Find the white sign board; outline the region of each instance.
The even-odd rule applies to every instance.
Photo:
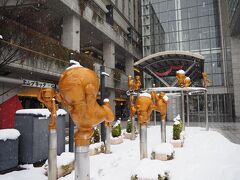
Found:
[[[31,80],[23,79],[23,84],[21,85],[26,86],[32,87],[43,88],[54,88],[57,86],[55,84],[43,82]]]

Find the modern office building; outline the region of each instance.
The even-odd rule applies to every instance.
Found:
[[[233,63],[239,59],[239,36],[235,39],[235,35],[239,29],[239,1],[202,0],[142,0],[142,18],[143,56],[146,56],[152,53],[152,49],[156,49],[156,47],[168,51],[189,51],[203,55],[205,59],[204,66],[204,71],[207,72],[208,78],[211,82],[208,88],[208,108],[211,121],[231,121],[233,117],[239,118],[240,110],[239,78],[239,62],[236,62],[237,66]],[[201,115],[203,115],[203,96],[192,96],[190,100],[190,115],[192,115],[193,119],[201,121]],[[162,41],[155,38],[159,44],[155,42],[153,43],[149,40],[151,36],[149,31],[156,26],[156,22],[161,24],[163,31],[155,31],[154,35],[160,38],[164,37]],[[152,17],[157,17],[158,21],[145,21]],[[228,10],[228,3],[229,5],[229,13]]]
[[[44,0],[16,1],[0,1],[0,60],[0,95],[1,115],[7,108],[9,100],[21,91],[27,90],[29,88],[39,88],[40,82],[57,84],[61,73],[69,64],[69,56],[70,52],[74,52],[76,60],[83,65],[92,69],[99,74],[101,65],[105,65],[106,71],[111,77],[106,77],[106,84],[105,97],[109,98],[114,110],[117,105],[122,112],[115,112],[120,116],[123,114],[126,103],[127,77],[128,74],[133,74],[133,66],[134,60],[142,57],[141,50],[141,37],[140,33],[141,27],[139,19],[140,7],[140,1],[126,0],[73,0],[69,1],[65,0],[54,0],[48,1]],[[37,106],[36,99],[25,97],[21,99],[24,103],[24,107],[29,108]]]

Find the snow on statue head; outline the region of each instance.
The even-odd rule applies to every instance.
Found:
[[[176,71],[176,77],[178,81],[178,86],[180,87],[184,87],[184,81],[186,77],[185,75],[185,71],[183,70],[180,70]]]
[[[72,65],[63,72],[60,78],[58,86],[59,86],[60,96],[61,101],[66,107],[70,113],[71,116],[78,129],[78,130],[75,134],[75,143],[78,145],[85,145],[89,144],[90,140],[93,133],[93,127],[102,122],[102,121],[111,122],[114,120],[114,115],[110,107],[109,101],[105,100],[103,105],[101,107],[96,101],[99,89],[99,78],[95,72],[87,68],[82,67],[78,62],[71,60]]]

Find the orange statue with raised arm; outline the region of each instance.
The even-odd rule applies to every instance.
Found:
[[[54,89],[50,88],[45,88],[40,90],[37,96],[37,99],[45,105],[51,113],[51,116],[49,124],[49,128],[52,129],[56,129],[56,118],[57,106],[55,102],[55,96],[56,94]]]
[[[141,87],[141,81],[140,76],[136,75],[138,76],[135,76],[135,80],[134,89],[135,91],[139,91]]]
[[[58,96],[58,100],[62,102],[66,107],[70,113],[71,116],[78,129],[75,135],[75,141],[76,145],[88,145],[91,137],[93,133],[93,126],[94,126],[104,121],[108,122],[112,122],[114,119],[114,115],[110,107],[108,100],[105,100],[103,105],[101,107],[96,101],[99,88],[99,80],[95,72],[89,69],[82,67],[77,61],[74,65],[66,69],[62,74],[59,81],[59,90],[60,96]]]
[[[210,85],[209,84],[211,81],[207,79],[207,74],[208,73],[204,72],[202,74],[202,83],[204,88],[206,88]]]
[[[176,72],[176,77],[178,82],[178,86],[180,87],[184,87],[184,81],[186,77],[185,75],[185,71],[181,70],[180,70]]]
[[[158,95],[154,90],[151,94],[152,94],[152,98],[154,99],[155,103],[154,109],[159,112],[160,112],[161,116],[161,120],[164,121],[166,120],[167,110],[167,106],[168,98],[164,92],[160,92]]]
[[[190,87],[191,83],[191,79],[188,77],[187,76],[184,80],[184,87]]]

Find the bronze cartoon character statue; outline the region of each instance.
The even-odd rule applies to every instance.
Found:
[[[164,121],[166,120],[167,110],[168,98],[163,91],[162,93],[161,91],[158,95],[154,90],[152,93],[152,96],[155,102],[155,106],[154,109],[159,112],[160,112],[161,116],[161,120]]]
[[[178,81],[178,86],[180,87],[184,87],[184,81],[186,77],[185,75],[185,71],[181,70],[180,70],[176,72],[176,77]]]
[[[70,113],[71,116],[78,129],[75,135],[75,143],[78,145],[85,145],[89,144],[89,141],[93,133],[93,126],[94,126],[102,122],[102,121],[111,122],[114,120],[114,115],[110,107],[108,100],[105,100],[103,105],[101,107],[96,101],[99,88],[99,80],[95,72],[89,69],[82,67],[77,61],[74,65],[66,69],[62,74],[59,81],[59,90],[60,95],[58,98],[66,107]]]
[[[141,94],[137,97],[135,105],[137,114],[138,116],[138,120],[140,124],[144,124],[149,122],[151,113],[152,113],[153,107],[152,98],[151,100],[151,95],[147,93],[143,93]]]

